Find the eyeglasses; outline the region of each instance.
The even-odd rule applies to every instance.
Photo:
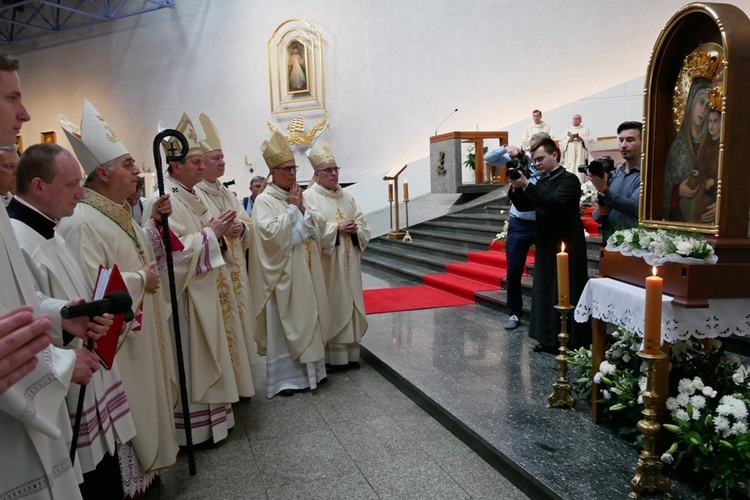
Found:
[[[338,173],[340,169],[339,167],[330,167],[328,168],[316,170],[317,173],[323,172],[329,175],[331,175],[334,173]]]
[[[534,165],[535,164],[540,164],[550,155],[544,155],[533,158]]]
[[[8,171],[15,171],[16,169],[16,163],[10,162],[3,162],[5,163],[0,163],[0,168],[2,168]]]
[[[295,165],[291,165],[293,166],[279,167],[273,167],[273,170],[282,170],[286,173],[289,174],[297,171],[299,167]]]

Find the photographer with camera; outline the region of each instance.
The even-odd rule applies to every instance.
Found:
[[[598,192],[597,205],[593,215],[594,219],[601,224],[604,242],[614,231],[633,227],[637,225],[638,209],[640,189],[640,170],[642,122],[627,121],[620,124],[617,130],[620,154],[625,161],[615,169],[611,158],[603,157],[599,159],[600,163],[592,162],[585,170],[592,184]]]
[[[521,281],[528,252],[535,240],[535,206],[527,200],[521,198],[518,203],[512,202],[510,210],[505,247],[507,260],[506,279],[508,318],[504,325],[505,330],[514,330],[520,325],[523,307],[521,285]],[[496,166],[505,165],[508,169],[506,175],[511,179],[520,177],[518,169],[525,171],[525,176],[530,179],[530,183],[536,183],[539,174],[528,156],[520,148],[509,145],[492,150],[485,154],[484,159],[485,163]],[[533,135],[530,140],[533,148],[540,140],[551,137],[547,133],[542,132]]]
[[[577,176],[564,168],[559,164],[560,152],[553,139],[541,139],[532,150],[532,158],[537,169],[542,175],[535,185],[522,173],[517,179],[509,180],[513,188],[509,195],[514,203],[531,202],[535,208],[536,218],[534,278],[531,318],[529,336],[540,343],[533,350],[539,352],[556,353],[558,345],[557,336],[560,326],[560,315],[553,307],[557,302],[557,289],[556,256],[564,242],[565,251],[569,253],[570,304],[576,304],[588,279],[585,237],[579,213],[581,187]],[[569,319],[570,349],[589,345],[591,341],[590,323],[578,323]]]

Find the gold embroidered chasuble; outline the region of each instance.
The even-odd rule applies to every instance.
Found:
[[[250,280],[253,303],[258,324],[256,335],[259,353],[265,355],[267,336],[278,332],[265,331],[265,318],[267,302],[273,296],[277,303],[284,334],[294,360],[301,363],[313,363],[324,359],[324,345],[330,332],[329,309],[318,242],[309,238],[292,247],[292,219],[288,211],[288,193],[273,184],[268,184],[264,192],[257,197],[251,216],[253,223],[253,246],[250,252]],[[315,221],[318,227],[321,221]]]
[[[219,181],[212,183],[203,181],[196,186],[195,191],[205,206],[208,207],[210,216],[216,217],[226,210],[236,210],[238,219],[244,224],[245,232],[240,238],[224,238],[227,248],[224,253],[227,265],[219,268],[218,289],[224,323],[226,328],[235,376],[238,384],[239,395],[243,397],[251,397],[255,395],[251,366],[255,366],[255,343],[254,339],[255,323],[250,295],[250,288],[244,251],[251,240],[252,229],[250,218],[243,209],[236,197]]]
[[[178,237],[184,247],[181,261],[174,266],[177,293],[182,299],[187,308],[178,313],[187,320],[188,331],[181,331],[183,337],[189,335],[190,373],[186,374],[190,379],[191,401],[196,403],[213,404],[224,404],[238,401],[239,397],[218,293],[220,272],[218,268],[226,265],[221,253],[220,244],[212,230],[205,226],[210,217],[208,209],[199,198],[169,177],[164,177],[165,192],[170,194],[173,213],[169,217],[169,229]],[[144,213],[151,213],[151,208],[159,196],[156,191],[144,204]],[[166,287],[166,275],[163,279]]]
[[[162,287],[154,294],[146,292],[144,267],[156,259],[147,233],[133,221],[129,210],[92,190],[85,188],[85,200],[79,203],[73,215],[60,221],[56,229],[67,241],[84,273],[87,284],[93,288],[100,267],[111,268],[116,264],[133,299],[133,309],[136,316],[141,312],[141,327],[135,331],[131,322],[126,334],[121,336],[116,357],[137,432],[132,442],[144,473],[174,465],[178,449],[174,436],[173,408],[177,401],[178,393],[168,322],[169,308],[165,292],[169,287]]]
[[[331,304],[331,336],[329,343],[344,344],[359,343],[367,328],[367,323],[362,290],[361,255],[370,240],[370,231],[366,221],[354,198],[339,186],[333,192],[317,183],[305,191],[304,196],[306,203],[322,215],[326,222],[319,234],[319,239],[322,250],[322,263],[329,303]],[[349,234],[339,234],[339,245],[336,245],[339,224],[348,220],[354,220],[357,225],[357,237],[359,246],[354,244]]]

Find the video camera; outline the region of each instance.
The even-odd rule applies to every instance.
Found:
[[[532,173],[529,168],[529,158],[525,153],[521,152],[506,163],[507,170],[505,175],[511,180],[516,180],[520,178],[522,173],[528,180],[532,177]]]
[[[603,156],[585,165],[578,165],[578,172],[586,174],[587,168],[591,175],[596,177],[603,178],[605,173],[609,175],[614,171],[615,167],[614,160],[609,156]]]

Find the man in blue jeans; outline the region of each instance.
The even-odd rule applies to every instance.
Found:
[[[521,280],[529,250],[535,241],[535,208],[533,203],[524,201],[523,207],[513,203],[511,205],[507,236],[505,242],[505,248],[507,259],[506,279],[507,303],[509,317],[503,326],[507,330],[514,330],[520,325],[523,305],[521,286]],[[508,145],[492,150],[485,154],[484,159],[485,163],[495,166],[504,166],[513,158],[525,153],[518,147]],[[532,150],[541,139],[551,137],[546,133],[541,132],[532,136],[530,141]],[[529,182],[536,183],[538,173],[533,164],[527,156],[529,168],[533,174]]]

